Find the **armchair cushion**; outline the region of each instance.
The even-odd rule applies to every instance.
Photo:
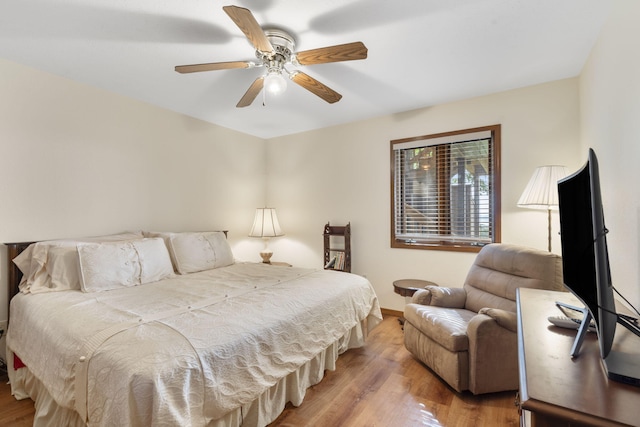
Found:
[[[469,310],[477,312],[484,307],[491,307],[516,312],[516,289],[520,287],[542,289],[563,290],[562,277],[561,258],[555,254],[515,245],[505,244],[492,244],[484,247],[478,254],[468,274],[463,287],[467,292],[465,307]]]
[[[416,327],[419,331],[451,352],[467,351],[469,344],[467,333],[467,326],[469,322],[477,313],[462,309],[445,309],[441,307],[428,306],[416,304],[409,304],[405,309],[404,314],[406,321]]]

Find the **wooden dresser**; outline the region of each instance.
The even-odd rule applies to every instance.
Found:
[[[580,302],[569,293],[520,288],[518,292],[518,340],[520,389],[519,394],[519,406],[521,410],[521,425],[540,427],[611,426],[640,426],[640,388],[609,380],[603,368],[595,333],[587,333],[578,358],[572,359],[569,355],[577,331],[555,327],[548,322],[547,317],[563,315],[554,304],[557,300],[581,307]],[[618,324],[614,346],[640,355],[640,339]]]

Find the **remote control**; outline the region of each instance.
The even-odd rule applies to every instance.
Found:
[[[562,316],[549,316],[548,321],[554,325],[563,328],[573,329],[577,330],[581,324],[581,320]],[[596,331],[594,325],[589,325],[588,331],[592,332]]]

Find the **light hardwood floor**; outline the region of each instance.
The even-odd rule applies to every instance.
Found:
[[[403,344],[402,332],[396,317],[385,315],[385,319],[369,336],[365,348],[349,350],[338,359],[336,371],[328,372],[322,381],[308,390],[302,406],[296,408],[289,405],[271,426],[288,427],[312,426],[377,427],[427,426],[432,427],[474,427],[519,426],[518,413],[514,405],[515,391],[481,396],[474,396],[469,393],[456,393],[406,351]],[[0,426],[31,426],[33,421],[33,402],[29,400],[17,402],[11,397],[9,388],[4,378],[0,385]]]

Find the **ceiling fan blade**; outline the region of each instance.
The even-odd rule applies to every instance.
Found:
[[[352,43],[344,44],[298,52],[296,55],[297,61],[302,65],[309,65],[336,62],[354,60],[366,59],[367,57],[368,50],[362,42],[354,42]]]
[[[249,88],[240,100],[236,106],[236,107],[240,108],[245,107],[251,105],[251,104],[262,89],[264,84],[264,77],[261,76],[256,79]]]
[[[224,6],[223,9],[234,22],[241,30],[257,50],[264,53],[275,53],[273,47],[265,35],[263,30],[249,9],[236,6]]]
[[[294,82],[318,96],[329,103],[334,103],[340,100],[343,96],[306,74],[298,71],[292,74],[291,78]]]
[[[246,61],[235,61],[231,62],[221,62],[200,64],[184,65],[176,66],[174,71],[181,73],[187,73],[207,71],[211,71],[229,69],[245,68],[249,68],[253,66],[253,63]]]

